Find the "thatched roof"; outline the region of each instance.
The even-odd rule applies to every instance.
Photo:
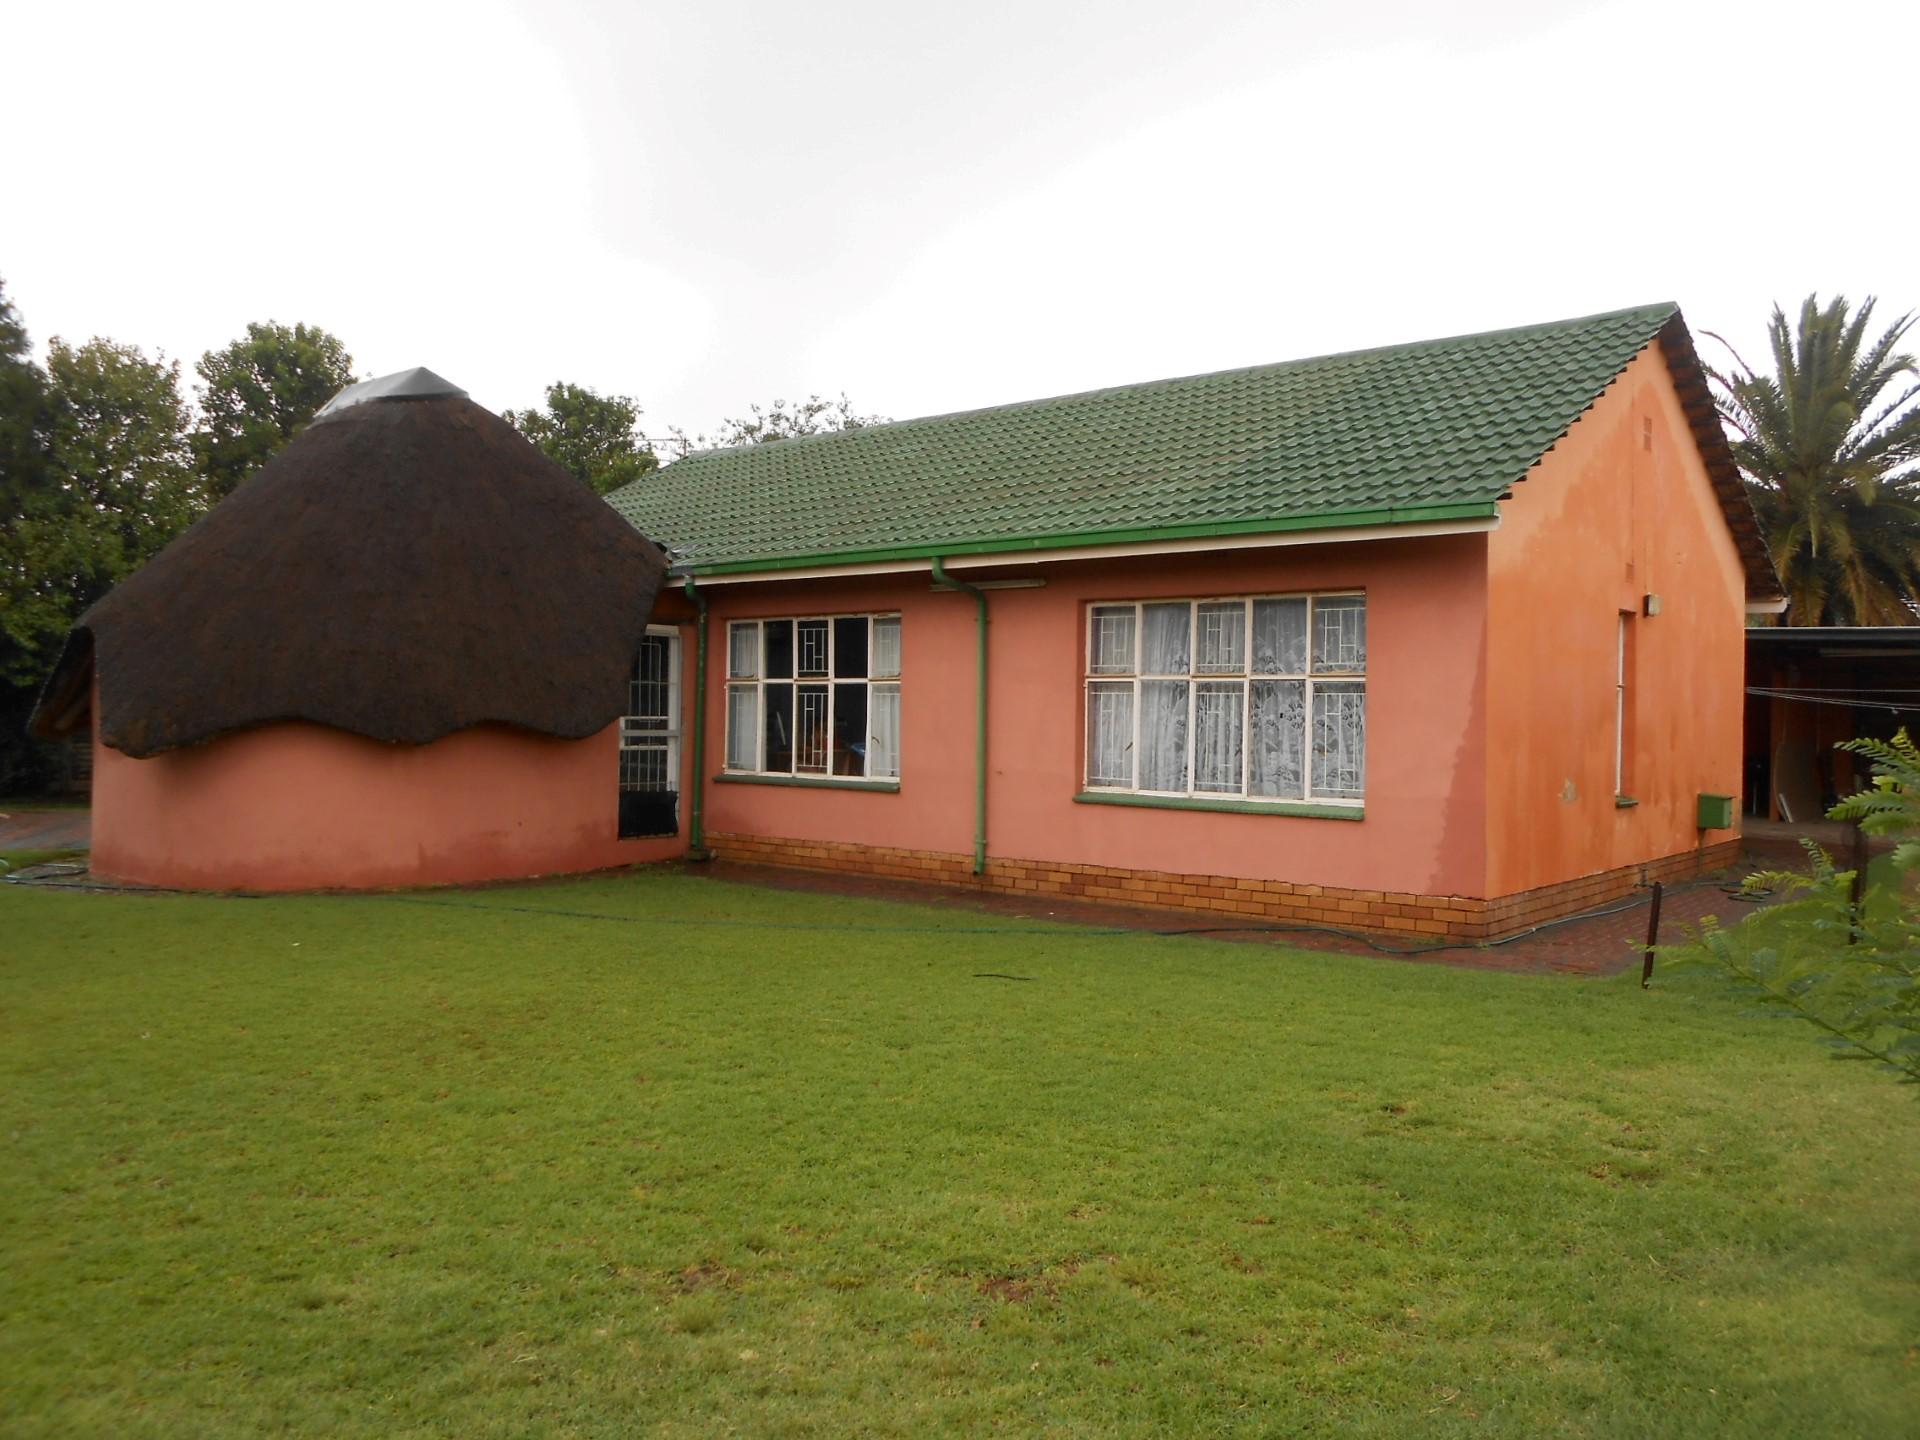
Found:
[[[130,756],[145,757],[249,726],[281,720],[308,720],[382,741],[421,744],[477,723],[498,722],[568,739],[592,734],[622,715],[631,667],[666,567],[662,551],[506,423],[430,372],[420,370],[350,388],[269,464],[81,617],[31,722],[35,734],[57,736],[86,720],[88,678],[97,673],[101,739]]]

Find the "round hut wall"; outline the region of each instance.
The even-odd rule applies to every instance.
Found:
[[[95,743],[92,870],[112,880],[181,888],[287,891],[459,884],[588,871],[678,857],[686,849],[682,837],[617,839],[618,723],[582,740],[563,740],[498,725],[474,726],[421,746],[386,744],[313,723],[287,722],[253,728],[141,760]],[[683,755],[681,794],[692,780]]]

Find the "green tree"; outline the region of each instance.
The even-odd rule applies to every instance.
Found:
[[[690,440],[682,432],[674,431],[683,449],[728,448],[741,445],[770,443],[817,434],[855,430],[887,422],[889,417],[878,415],[863,415],[855,412],[844,392],[836,399],[826,399],[816,394],[796,403],[777,398],[768,406],[750,404],[748,416],[725,418],[717,434]]]
[[[41,656],[48,642],[64,632],[65,606],[46,581],[41,557],[55,541],[61,494],[53,482],[48,450],[53,414],[46,372],[33,361],[29,336],[14,305],[0,284],[0,521],[0,653],[0,684],[9,688],[9,701],[0,719],[9,733],[0,739],[0,756],[14,739],[25,713],[15,714],[20,698],[10,692],[36,686],[46,663]]]
[[[109,585],[125,577],[188,526],[206,508],[203,489],[194,467],[187,410],[180,391],[179,362],[147,359],[138,348],[96,338],[76,348],[54,339],[47,364],[54,409],[50,449],[57,473],[91,538],[91,570]]]
[[[24,510],[43,475],[47,421],[46,375],[33,360],[28,332],[0,279],[0,518],[18,517]]]
[[[202,493],[192,462],[177,362],[147,359],[138,349],[97,338],[75,348],[55,338],[44,374],[39,449],[20,470],[19,500],[0,555],[0,632],[5,638],[0,673],[15,683],[36,687],[44,677],[68,628],[83,610],[190,524],[202,508]]]
[[[634,398],[620,395],[603,396],[589,388],[558,381],[546,388],[546,407],[503,412],[504,417],[543,452],[600,495],[656,469],[658,461],[637,430],[641,410]]]
[[[0,788],[25,789],[45,776],[47,755],[23,736],[25,720],[72,624],[84,609],[188,525],[202,507],[202,492],[192,464],[178,365],[99,338],[76,347],[54,339],[45,370],[32,362],[24,328],[13,306],[0,294],[0,495],[7,519],[0,540]]]
[[[250,322],[244,337],[203,356],[196,367],[201,425],[193,437],[194,452],[210,500],[217,502],[282,449],[332,396],[353,381],[352,359],[340,340],[316,326]]]
[[[1789,601],[1785,624],[1920,624],[1920,405],[1920,367],[1898,348],[1915,321],[1904,315],[1875,338],[1867,338],[1875,302],[1871,297],[1854,312],[1841,296],[1822,306],[1809,295],[1793,325],[1777,306],[1768,329],[1774,373],[1758,374],[1734,353],[1737,370],[1714,374],[1718,411],[1736,434],[1732,444]]]

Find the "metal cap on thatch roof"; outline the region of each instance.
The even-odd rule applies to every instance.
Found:
[[[468,392],[423,366],[374,378],[345,387],[315,414],[316,421],[335,415],[351,406],[378,399],[416,399],[440,397],[466,397]]]
[[[139,758],[252,725],[307,720],[384,741],[421,744],[477,723],[497,722],[568,739],[593,734],[622,715],[631,668],[666,567],[662,550],[506,423],[431,371],[413,370],[344,390],[315,422],[223,502],[82,616],[32,719],[37,735],[61,734],[85,720],[86,677],[96,675],[101,740]]]

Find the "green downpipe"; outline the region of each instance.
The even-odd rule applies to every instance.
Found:
[[[704,844],[703,800],[705,777],[705,750],[707,697],[708,601],[698,590],[694,579],[689,576],[684,585],[685,594],[696,610],[696,665],[693,731],[693,778],[689,830],[689,859],[704,860],[711,858]]]
[[[933,557],[931,563],[932,575],[936,583],[946,588],[973,596],[977,606],[977,664],[975,762],[975,820],[973,873],[983,875],[986,863],[988,756],[988,609],[986,593],[980,587],[951,578],[941,557]]]

